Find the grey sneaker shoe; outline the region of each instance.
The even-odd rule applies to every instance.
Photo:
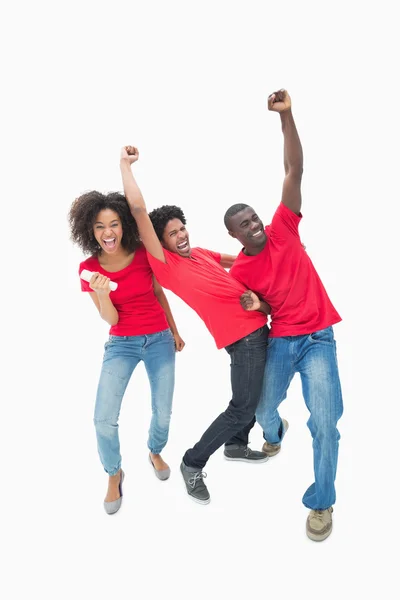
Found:
[[[121,470],[121,475],[119,485],[119,490],[120,496],[117,500],[109,502],[104,502],[104,506],[105,512],[109,515],[116,513],[120,508],[121,507],[123,494],[122,490],[122,486],[124,478],[124,473],[122,469]]]
[[[168,479],[170,476],[171,472],[169,466],[167,469],[159,470],[156,469],[153,463],[150,454],[149,456],[149,461],[153,468],[153,470],[155,474],[158,479],[163,481]]]
[[[197,470],[193,468],[187,466],[182,462],[180,468],[186,487],[187,492],[192,499],[201,504],[208,504],[210,501],[210,495],[206,486],[203,480],[207,475],[201,470]]]
[[[332,517],[333,507],[329,507],[328,509],[322,510],[311,510],[306,523],[306,533],[309,538],[314,541],[322,541],[328,537],[331,533],[332,529]]]
[[[262,447],[262,451],[269,457],[272,457],[279,453],[281,449],[281,444],[271,444],[266,441],[265,442]],[[283,419],[282,418],[283,428],[283,437],[289,428],[289,424],[287,420]]]
[[[257,463],[261,463],[266,462],[269,458],[265,452],[255,451],[247,446],[231,445],[225,446],[224,453],[225,460],[238,461]]]

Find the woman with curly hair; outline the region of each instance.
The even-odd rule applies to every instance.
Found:
[[[104,504],[106,514],[113,514],[119,510],[122,500],[122,484],[125,474],[121,468],[121,458],[118,431],[118,420],[123,397],[132,374],[139,362],[144,362],[151,388],[152,404],[152,416],[148,438],[149,459],[155,473],[160,480],[167,480],[171,471],[162,458],[161,453],[168,439],[174,385],[175,351],[181,351],[185,345],[177,330],[166,296],[153,275],[144,248],[139,239],[137,227],[124,196],[119,193],[103,194],[97,191],[90,191],[77,198],[72,205],[69,214],[72,241],[80,247],[90,257],[80,263],[79,274],[85,269],[93,273],[89,283],[81,280],[81,291],[88,292],[101,316],[111,326],[109,339],[106,343],[96,400],[94,418],[99,455],[103,466],[109,477],[108,489]],[[110,290],[110,279],[119,285],[115,291]]]

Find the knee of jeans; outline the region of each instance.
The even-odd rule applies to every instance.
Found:
[[[118,428],[118,418],[112,418],[104,420],[98,419],[95,417],[93,420],[96,431],[96,433],[104,437],[112,438],[115,434]]]
[[[329,422],[324,421],[320,423],[309,424],[309,428],[314,439],[318,439],[319,443],[334,443],[340,440],[340,434],[336,426],[336,422],[329,423]]]
[[[254,411],[247,408],[243,408],[237,409],[230,407],[225,411],[225,415],[236,425],[240,427],[247,425],[254,416]]]

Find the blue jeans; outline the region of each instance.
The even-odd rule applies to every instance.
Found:
[[[105,471],[110,475],[115,475],[121,467],[121,459],[118,429],[118,420],[123,397],[132,374],[139,362],[143,360],[151,386],[152,408],[152,417],[149,431],[148,448],[154,454],[160,453],[166,444],[168,439],[174,387],[175,361],[175,346],[172,332],[168,329],[154,334],[138,336],[117,336],[111,335],[105,346],[102,369],[98,386],[94,418],[99,455]]]
[[[263,430],[265,440],[272,444],[280,444],[284,434],[281,420],[277,408],[286,397],[287,391],[295,373],[300,373],[304,400],[310,413],[308,424],[313,440],[314,471],[315,481],[306,491],[303,497],[303,504],[308,508],[318,510],[328,509],[336,501],[335,483],[338,456],[339,434],[336,425],[343,412],[342,396],[336,354],[336,346],[332,326],[308,335],[277,337],[269,338],[267,346],[267,359],[262,397],[256,412],[256,418]]]
[[[203,469],[209,458],[217,449],[227,442],[231,444],[236,443],[246,446],[248,441],[248,434],[255,421],[254,416],[256,408],[259,402],[262,389],[266,357],[266,346],[269,328],[264,326],[245,337],[226,347],[231,359],[231,376],[232,398],[226,410],[218,416],[195,445],[184,454],[183,461],[186,466],[199,469]]]

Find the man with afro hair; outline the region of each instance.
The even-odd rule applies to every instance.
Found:
[[[225,269],[232,265],[235,257],[199,248],[191,248],[184,213],[177,206],[163,206],[148,214],[143,197],[132,173],[132,166],[139,158],[138,150],[130,145],[122,149],[120,163],[125,195],[138,228],[140,237],[147,251],[150,264],[157,279],[163,287],[172,291],[194,310],[204,322],[214,339],[218,349],[225,348],[231,357],[231,374],[232,398],[225,411],[220,414],[209,427],[198,442],[184,454],[180,468],[189,496],[200,504],[209,504],[210,495],[204,481],[206,475],[203,470],[210,456],[225,443],[224,456],[229,460],[239,460],[249,462],[265,462],[268,458],[266,453],[253,451],[248,446],[248,435],[255,422],[254,416],[261,394],[266,356],[266,346],[269,330],[267,323],[268,305],[263,303],[264,312],[243,310],[239,300],[246,288],[231,277]]]

